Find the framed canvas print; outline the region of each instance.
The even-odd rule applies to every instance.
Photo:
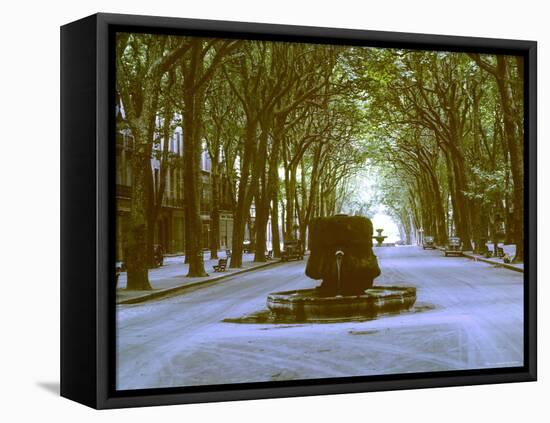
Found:
[[[536,380],[536,42],[105,14],[95,14],[61,28],[61,261],[61,395],[96,408],[107,408]]]

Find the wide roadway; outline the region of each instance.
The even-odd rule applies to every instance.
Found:
[[[271,292],[312,287],[319,283],[304,276],[305,261],[276,264],[271,267],[229,278],[217,284],[169,298],[137,305],[117,306],[117,389],[134,389],[367,375],[519,366],[523,365],[523,274],[460,257],[443,257],[442,252],[407,246],[375,248],[383,275],[375,280],[376,285],[413,285],[417,287],[417,301],[415,309],[403,314],[383,316],[371,321],[321,324],[247,324],[222,322],[227,318],[237,318],[266,308],[266,295]]]

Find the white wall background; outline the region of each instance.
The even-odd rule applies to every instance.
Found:
[[[550,231],[546,223],[549,212],[548,190],[550,150],[547,141],[549,134],[550,35],[548,16],[544,1],[524,0],[485,2],[478,0],[465,0],[450,2],[421,0],[411,1],[380,0],[375,2],[344,0],[300,2],[296,0],[257,1],[233,0],[178,1],[156,0],[35,1],[13,0],[2,3],[0,86],[1,155],[0,178],[2,201],[0,208],[0,311],[1,315],[0,370],[0,420],[5,421],[91,421],[99,418],[109,421],[218,421],[226,422],[337,421],[488,422],[548,421],[548,339],[550,301],[546,284],[550,273],[544,262],[549,253]],[[539,243],[539,333],[540,381],[531,383],[437,389],[165,407],[96,412],[54,395],[59,378],[59,312],[59,26],[98,11],[351,28],[538,40],[539,44],[539,236],[545,243]]]

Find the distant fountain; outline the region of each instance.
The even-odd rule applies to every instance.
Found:
[[[377,246],[380,247],[383,245],[383,241],[388,237],[384,235],[382,235],[382,233],[384,229],[380,228],[375,230],[378,234],[377,236],[373,236],[373,237],[377,242]]]
[[[381,237],[380,245],[386,237],[381,235],[382,229],[378,230],[378,237],[373,237],[372,223],[368,218],[358,216],[336,215],[331,217],[314,219],[309,225],[309,243],[310,253],[305,272],[308,277],[322,282],[317,288],[274,293],[268,295],[267,303],[269,310],[279,317],[285,317],[297,321],[317,321],[325,319],[352,319],[371,318],[380,313],[391,312],[409,309],[416,302],[416,287],[373,286],[373,280],[381,274],[377,259],[373,252],[371,239]]]

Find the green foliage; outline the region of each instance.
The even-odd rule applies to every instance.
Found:
[[[493,208],[506,215],[503,204],[509,203],[523,181],[514,164],[516,148],[521,150],[522,119],[510,120],[510,111],[522,116],[522,62],[517,58],[449,52],[355,47],[258,41],[235,41],[141,34],[119,34],[117,41],[117,84],[131,132],[137,131],[153,122],[154,132],[146,141],[153,145],[152,154],[159,160],[166,131],[182,125],[181,116],[190,105],[197,110],[200,136],[218,173],[229,181],[233,205],[246,214],[247,203],[279,213],[279,198],[285,210],[287,231],[297,221],[303,234],[311,218],[345,210],[353,214],[370,215],[382,204],[407,231],[424,227],[443,239],[452,231],[469,240],[488,230]],[[203,98],[200,106],[186,104],[182,96],[187,82],[196,77],[190,65],[200,59],[201,66],[195,98]],[[167,116],[170,120],[169,127],[157,124]],[[510,135],[504,128],[512,123],[515,135]],[[193,53],[199,51],[199,59]]]

